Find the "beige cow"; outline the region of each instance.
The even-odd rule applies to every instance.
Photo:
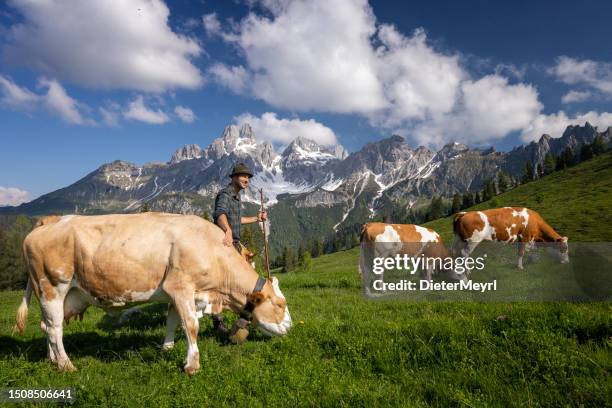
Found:
[[[29,281],[23,300],[18,310],[16,328],[22,333],[26,323],[28,306],[33,290],[40,302],[43,319],[41,326],[47,335],[49,359],[61,370],[70,371],[75,369],[64,349],[62,338],[62,322],[83,313],[90,304],[111,311],[150,301],[161,301],[170,303],[164,348],[172,348],[175,328],[181,322],[188,344],[187,362],[184,368],[188,374],[195,374],[200,367],[197,337],[199,327],[198,316],[220,306],[252,318],[254,324],[267,335],[285,335],[292,324],[286,301],[275,278],[268,280],[260,278],[254,269],[234,248],[223,245],[223,232],[215,225],[197,216],[180,215],[150,212],[141,214],[47,217],[24,239],[23,249],[29,272]]]

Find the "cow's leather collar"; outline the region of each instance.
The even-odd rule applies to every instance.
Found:
[[[252,301],[248,300],[245,306],[239,315],[243,319],[251,321],[252,313],[255,307],[255,305]],[[256,284],[252,293],[261,292],[266,282],[266,278],[258,277]]]

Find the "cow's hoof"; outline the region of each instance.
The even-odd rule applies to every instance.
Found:
[[[185,373],[191,376],[195,375],[199,370],[199,364],[195,364],[191,365],[186,365],[184,368]]]
[[[70,360],[64,360],[66,361],[61,361],[57,363],[58,365],[58,369],[63,372],[73,372],[77,371],[76,367],[72,364]]]
[[[162,346],[162,351],[169,351],[173,349],[174,347],[174,342],[170,343],[164,343]]]

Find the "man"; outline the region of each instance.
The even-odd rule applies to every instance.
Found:
[[[261,222],[267,220],[267,212],[259,212],[257,216],[241,216],[241,203],[240,192],[249,186],[250,178],[254,176],[250,169],[243,163],[238,163],[234,167],[230,175],[231,181],[228,186],[220,191],[216,196],[213,217],[214,222],[226,233],[222,243],[227,246],[233,245],[240,254],[240,245],[241,225],[257,222]],[[228,331],[223,322],[221,314],[213,315],[213,325],[216,330],[223,333],[227,333]]]

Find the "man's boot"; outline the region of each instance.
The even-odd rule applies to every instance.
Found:
[[[217,332],[221,334],[226,335],[230,332],[229,331],[224,324],[223,318],[221,314],[216,314],[212,316],[213,322],[213,327]]]

